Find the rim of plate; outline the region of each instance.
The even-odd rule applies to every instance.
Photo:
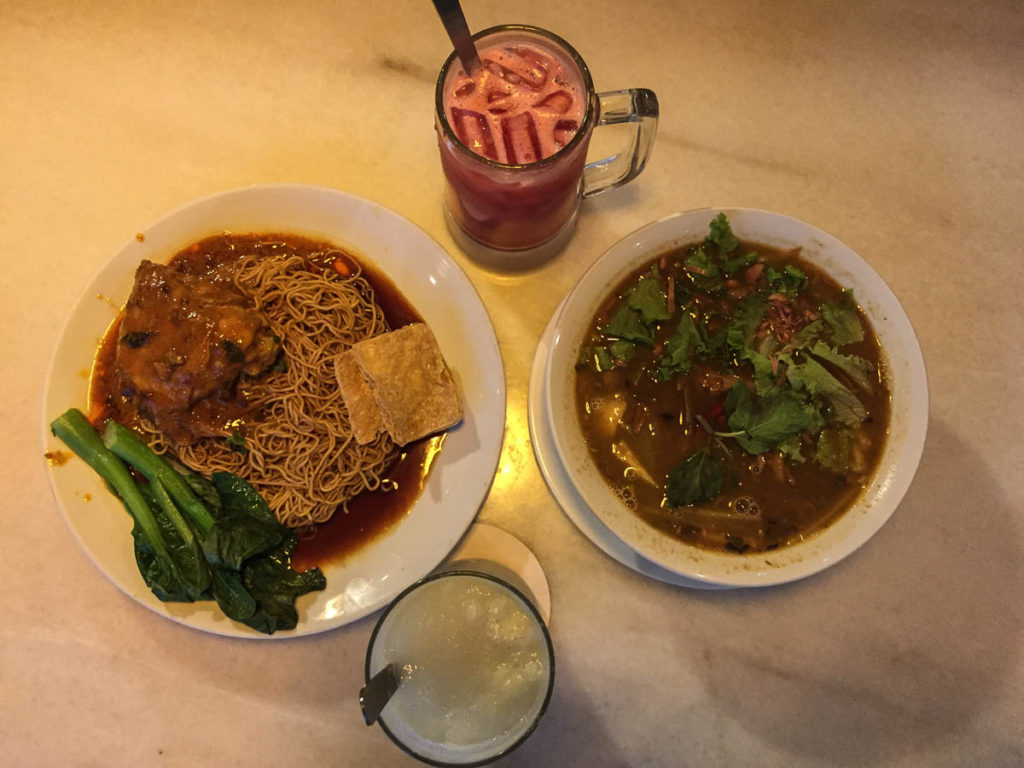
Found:
[[[928,393],[924,361],[915,332],[896,296],[870,265],[847,245],[825,232],[793,217],[758,209],[735,207],[708,207],[674,214],[647,224],[615,243],[586,271],[567,296],[557,316],[546,365],[544,395],[556,452],[574,487],[594,514],[630,548],[666,569],[697,581],[730,586],[771,586],[807,577],[837,563],[859,548],[886,523],[909,488],[921,456],[927,431]],[[802,247],[801,256],[819,265],[843,286],[852,289],[857,300],[869,318],[882,345],[887,377],[892,391],[890,433],[875,477],[851,508],[828,527],[802,541],[765,553],[742,555],[705,550],[681,542],[653,528],[628,511],[599,474],[588,454],[576,415],[573,368],[584,333],[599,304],[630,272],[667,251],[704,239],[710,219],[724,211],[738,238],[780,248]]]
[[[138,262],[143,258],[165,261],[192,241],[223,232],[284,232],[328,240],[351,250],[391,280],[431,328],[462,392],[464,420],[449,432],[443,450],[413,508],[400,522],[353,554],[323,565],[328,589],[298,598],[300,621],[295,629],[268,636],[226,618],[210,603],[162,603],[147,589],[135,565],[130,535],[131,519],[96,474],[77,456],[47,470],[52,493],[75,539],[100,571],[127,595],[160,615],[199,630],[227,636],[270,640],[287,639],[334,629],[370,615],[436,567],[460,541],[487,496],[499,458],[505,423],[506,393],[503,362],[489,315],[468,276],[435,239],[402,215],[374,201],[334,188],[294,183],[272,183],[227,190],[186,203],[147,226],[129,240],[96,273],[73,306],[55,345],[44,387],[41,430],[44,451],[70,451],[48,431],[50,421],[69,407],[86,408],[89,374],[99,341],[127,299]]]

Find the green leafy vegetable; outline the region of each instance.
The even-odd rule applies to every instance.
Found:
[[[875,374],[874,366],[867,360],[855,355],[845,355],[819,340],[810,348],[810,352],[819,358],[835,366],[846,374],[854,384],[870,394],[874,392],[874,383],[872,379]]]
[[[211,483],[191,472],[181,472],[155,453],[133,432],[109,420],[102,440],[78,409],[71,409],[53,421],[51,431],[98,472],[125,505],[134,520],[132,533],[137,564],[144,581],[159,599],[166,601],[190,601],[214,598],[227,616],[264,632],[295,628],[298,618],[293,603],[299,595],[326,586],[322,573],[315,568],[300,574],[290,569],[290,559],[298,540],[294,533],[279,523],[263,498],[243,479],[229,473],[215,472]],[[149,481],[135,482],[124,461]]]
[[[124,462],[108,449],[83,414],[76,409],[70,409],[51,423],[51,431],[88,464],[105,480],[109,487],[122,501],[134,521],[133,534],[136,544],[136,557],[146,584],[169,595],[186,595],[187,591],[167,547],[152,505],[130,474]]]
[[[175,501],[190,518],[202,534],[209,530],[213,523],[213,517],[207,509],[199,500],[181,475],[164,459],[156,454],[132,431],[113,421],[107,421],[104,429],[103,440],[104,445],[139,471],[151,482],[158,481],[165,487]]]
[[[298,616],[294,606],[295,599],[308,592],[325,589],[326,584],[323,574],[316,568],[299,573],[291,569],[289,564],[297,543],[296,535],[290,532],[277,549],[247,561],[242,570],[243,579],[249,592],[256,600],[257,608],[253,615],[244,621],[247,625],[264,633],[271,634],[276,631],[293,629],[297,624]]]
[[[794,435],[780,442],[776,447],[785,458],[795,463],[799,464],[804,462],[805,458],[802,454],[802,442],[799,435]]]
[[[849,468],[852,437],[851,430],[837,426],[831,426],[822,431],[818,438],[815,455],[815,461],[822,466],[840,474],[846,474]]]
[[[226,443],[231,450],[240,453],[246,453],[248,449],[247,448],[245,438],[241,431],[235,429],[226,439]]]
[[[608,348],[611,356],[620,361],[627,362],[632,358],[636,351],[637,347],[636,343],[622,339],[619,339],[612,342]]]
[[[723,285],[721,273],[719,266],[707,253],[701,246],[695,250],[684,262],[684,268],[696,289],[709,293],[716,293],[722,290]]]
[[[757,395],[763,397],[770,394],[778,389],[776,373],[770,358],[749,347],[742,353],[742,359],[750,362],[754,370],[754,379]]]
[[[673,507],[691,506],[698,503],[712,500],[721,492],[724,475],[724,464],[722,460],[712,456],[707,447],[698,450],[671,471],[668,476],[665,498],[667,503]]]
[[[721,254],[728,254],[735,250],[739,244],[739,240],[735,237],[730,224],[724,212],[720,212],[710,223],[709,234],[706,239],[705,243],[717,245]]]
[[[648,326],[658,321],[670,319],[667,307],[667,299],[663,291],[656,272],[652,274],[643,276],[629,291],[626,302],[628,306],[640,312],[642,322]]]
[[[656,378],[666,380],[677,374],[689,372],[692,367],[692,356],[695,350],[705,349],[701,332],[692,316],[687,312],[683,312],[673,336],[669,338],[655,373]]]
[[[803,271],[791,265],[786,265],[780,273],[772,266],[768,266],[765,271],[765,275],[772,289],[788,296],[794,296],[807,286],[808,278]]]
[[[831,339],[838,346],[863,340],[864,334],[855,303],[852,290],[846,289],[840,302],[836,303],[827,302],[822,304],[821,309],[822,315],[832,332]]]
[[[718,433],[718,437],[733,437],[748,453],[759,454],[776,448],[785,440],[806,430],[813,430],[821,426],[820,418],[814,410],[788,390],[781,390],[769,396],[754,398],[744,383],[740,382],[732,387],[725,400],[725,411],[728,417],[728,425],[731,431]]]
[[[602,346],[594,348],[593,353],[593,361],[598,372],[606,372],[612,369],[615,364],[613,359],[608,349]]]
[[[797,332],[791,341],[787,344],[787,348],[793,350],[802,349],[810,345],[824,333],[825,325],[823,321],[819,319],[813,321]]]
[[[867,416],[866,409],[857,397],[819,363],[812,358],[807,357],[802,363],[790,365],[787,370],[787,379],[795,389],[808,392],[811,396],[823,398],[830,406],[832,418],[850,427],[855,427],[862,423]]]
[[[743,270],[757,262],[759,255],[755,252],[751,251],[741,255],[734,256],[730,258],[724,258],[720,259],[721,269],[725,275],[731,277],[741,270]]]
[[[759,294],[751,294],[744,298],[736,309],[727,327],[726,336],[726,345],[735,355],[740,356],[750,347],[754,334],[763,319],[767,306],[765,301]]]
[[[640,311],[631,307],[626,303],[622,303],[611,317],[608,324],[600,329],[603,334],[620,339],[649,344],[653,343],[654,337],[652,331],[644,322]]]

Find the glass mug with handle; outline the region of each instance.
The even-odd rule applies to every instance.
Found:
[[[467,254],[492,267],[513,268],[540,263],[561,251],[572,236],[580,200],[629,182],[643,170],[653,146],[658,118],[657,96],[646,88],[597,93],[584,60],[565,40],[546,30],[526,25],[501,25],[473,35],[483,66],[471,76],[466,73],[453,52],[440,71],[435,94],[435,124],[445,182],[445,217],[454,239]],[[633,127],[627,146],[617,153],[589,164],[585,163],[591,136],[596,126],[628,122]]]

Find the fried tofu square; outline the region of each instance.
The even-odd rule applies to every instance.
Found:
[[[362,445],[372,442],[384,429],[380,411],[375,402],[371,391],[353,354],[351,349],[335,357],[335,371],[341,394],[349,414],[350,424],[357,442]]]
[[[462,419],[462,409],[459,394],[433,334],[425,324],[417,323],[355,344],[347,353],[356,364],[376,406],[381,423],[397,445],[402,445],[451,427]],[[353,393],[353,402],[349,409],[366,408],[365,400],[356,387],[341,383],[342,372],[339,368],[339,384],[347,403],[346,389]],[[359,436],[369,434],[369,428],[356,432],[357,441],[364,442]],[[346,377],[351,377],[347,362],[342,362]]]

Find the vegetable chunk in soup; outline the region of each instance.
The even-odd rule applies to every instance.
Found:
[[[576,399],[579,422],[589,451],[604,478],[629,508],[650,524],[683,541],[708,548],[757,553],[799,541],[828,525],[851,506],[874,475],[888,431],[890,398],[880,348],[869,323],[850,293],[795,251],[783,251],[737,240],[724,213],[712,220],[708,238],[655,259],[625,279],[599,309],[583,342],[576,370]]]

